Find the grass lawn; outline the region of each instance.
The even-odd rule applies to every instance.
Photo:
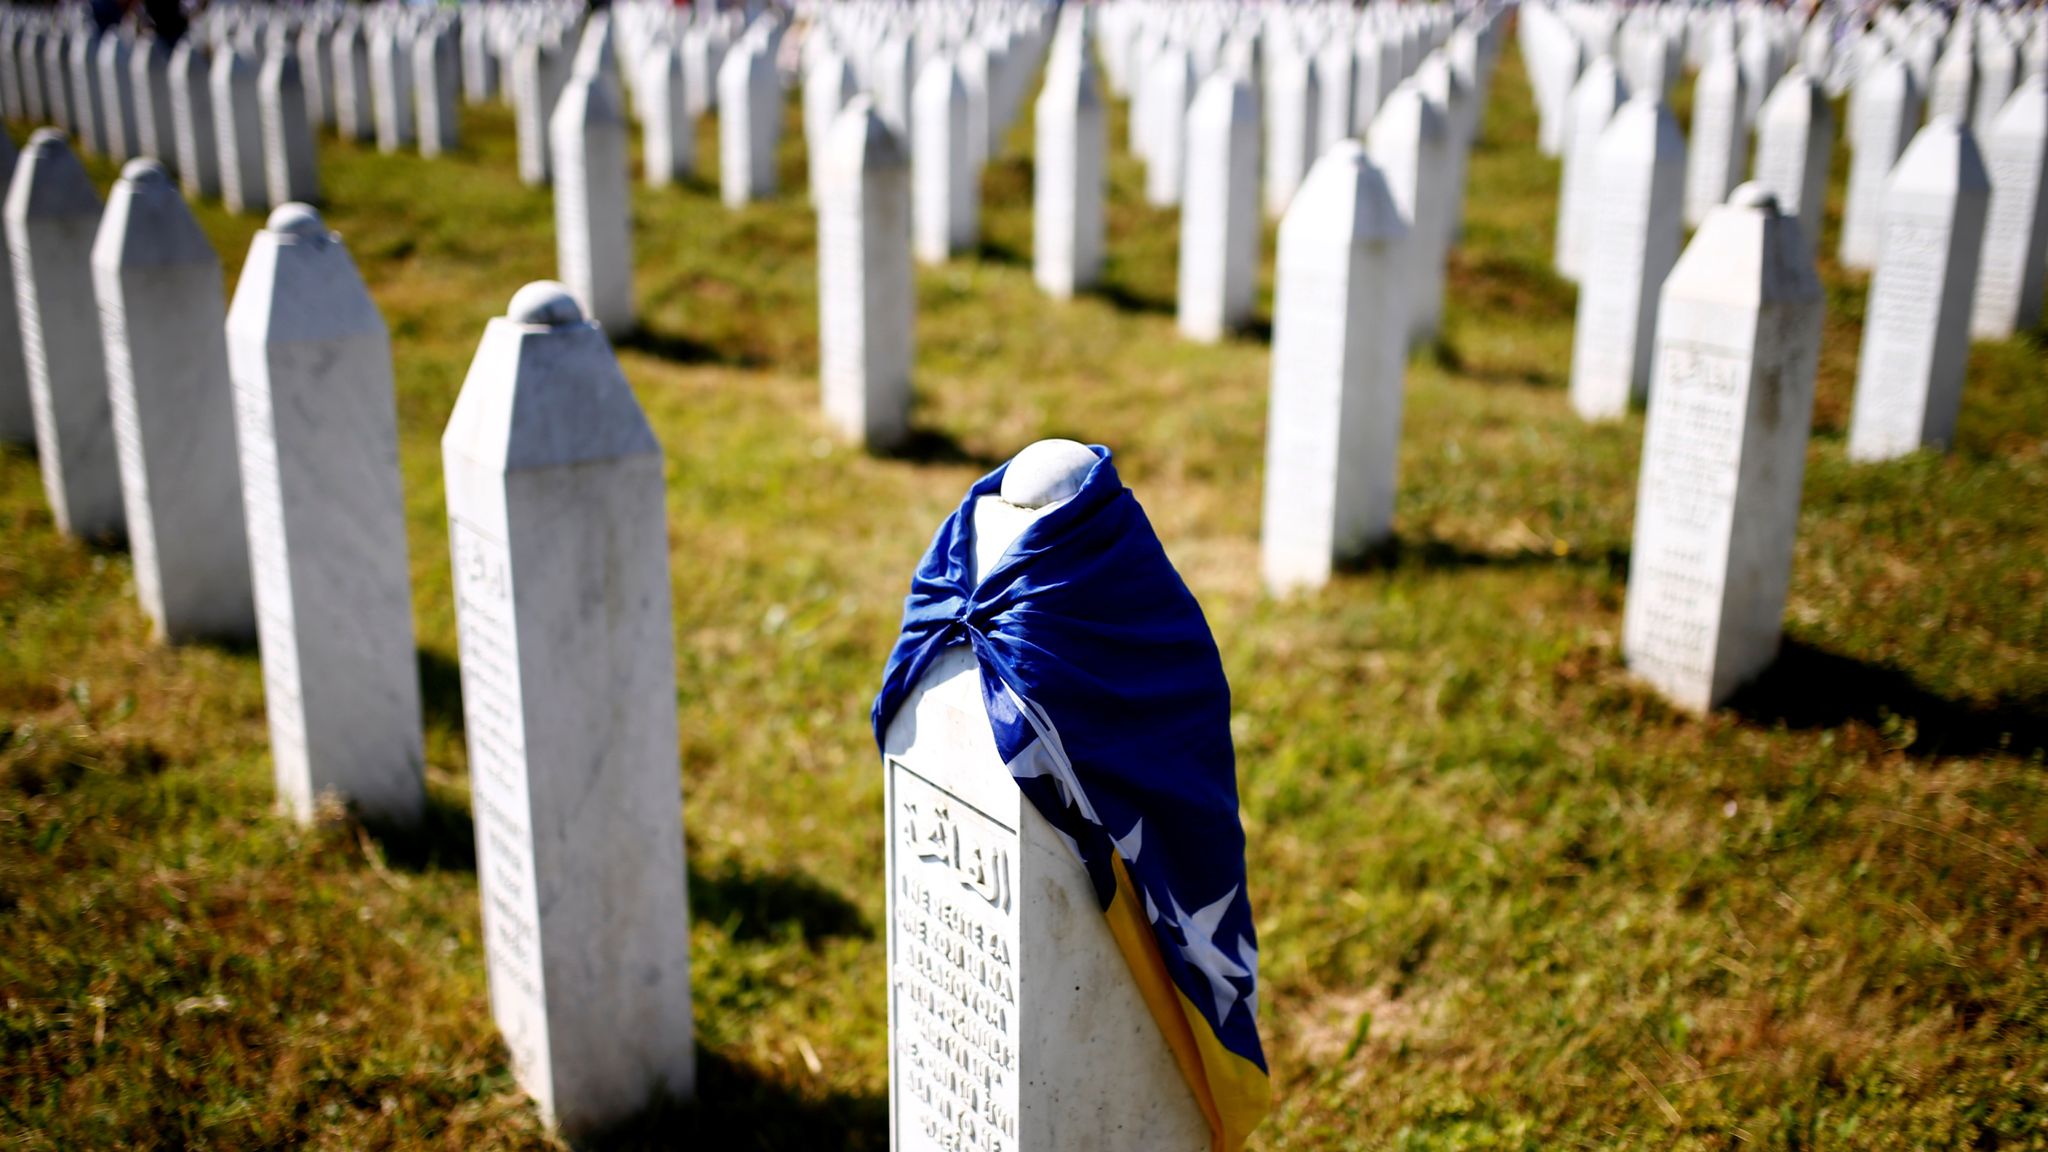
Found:
[[[647,331],[619,355],[666,448],[702,1100],[650,1111],[619,1145],[878,1150],[887,1147],[881,776],[866,720],[910,572],[937,523],[978,473],[1040,436],[1106,443],[1210,617],[1230,678],[1277,1111],[1253,1140],[1259,1149],[1666,1147],[2048,1147],[2048,352],[2039,338],[1975,347],[1955,452],[1855,468],[1844,457],[1865,282],[1824,260],[1829,310],[1783,661],[1763,682],[1711,719],[1685,719],[1630,683],[1617,654],[1642,420],[1584,426],[1565,399],[1574,292],[1548,270],[1558,169],[1538,155],[1528,83],[1510,43],[1471,168],[1470,225],[1453,263],[1443,344],[1411,365],[1395,547],[1311,599],[1266,599],[1254,575],[1268,368],[1271,236],[1255,333],[1213,348],[1184,344],[1172,331],[1176,218],[1145,207],[1116,111],[1106,285],[1064,305],[1031,285],[1029,123],[987,173],[980,256],[918,274],[916,445],[884,460],[835,444],[817,410],[814,233],[792,100],[778,201],[732,213],[716,202],[713,127],[701,138],[699,183],[634,195],[637,284]],[[510,1074],[485,1001],[438,439],[486,319],[554,266],[550,195],[518,184],[506,111],[466,111],[462,153],[434,162],[321,140],[329,222],[344,235],[392,329],[427,744],[430,821],[419,835],[378,838],[341,815],[304,829],[275,812],[255,652],[152,645],[126,555],[57,536],[29,452],[0,452],[0,1141],[22,1149],[109,1147],[551,1148]],[[258,221],[198,209],[234,277]],[[1822,252],[1833,253],[1845,150]]]

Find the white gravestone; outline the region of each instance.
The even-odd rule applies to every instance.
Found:
[[[771,57],[754,36],[748,36],[729,52],[718,73],[721,200],[730,208],[740,208],[750,202],[774,197],[778,187],[777,153],[782,117],[781,93]]]
[[[423,157],[434,157],[455,151],[459,146],[460,63],[455,31],[445,25],[420,34],[414,41],[412,53],[413,85],[416,102],[419,152]]]
[[[1140,128],[1145,138],[1145,202],[1156,207],[1171,207],[1180,204],[1185,184],[1184,174],[1189,144],[1188,116],[1198,83],[1186,48],[1170,44],[1153,59],[1145,76],[1145,122]]]
[[[824,197],[819,206],[820,362],[823,406],[827,420],[843,436],[873,451],[887,451],[902,444],[909,432],[914,301],[910,254],[911,203],[909,158],[865,95],[852,100],[827,134],[819,160],[826,170]]]
[[[1711,213],[1666,281],[1645,433],[1624,618],[1623,649],[1632,672],[1681,707],[1701,713],[1717,705],[1773,662],[1779,648],[1810,428],[1823,302],[1812,259],[1796,218],[1778,212],[1768,191],[1752,183],[1736,189],[1728,205]]]
[[[876,47],[869,65],[869,86],[875,98],[877,111],[900,140],[914,140],[912,103],[914,86],[919,76],[915,70],[913,44],[908,37],[884,36]]]
[[[0,277],[0,443],[33,444],[36,435],[10,257]],[[11,185],[19,160],[11,136],[0,131],[0,196]],[[6,243],[4,223],[0,223],[0,246]]]
[[[334,793],[372,819],[406,824],[417,819],[423,806],[421,712],[414,641],[404,506],[399,474],[392,361],[387,330],[339,237],[306,205],[288,204],[277,209],[252,240],[225,323],[272,756],[280,798],[297,820],[311,821],[321,796]]]
[[[22,118],[36,123],[48,119],[47,103],[41,66],[42,60],[42,41],[40,33],[34,27],[24,28],[17,46],[16,60],[20,78],[22,101]]]
[[[216,148],[221,170],[221,195],[225,208],[238,214],[265,210],[268,201],[257,67],[252,58],[233,45],[225,45],[214,55],[209,83],[211,106],[215,114]]]
[[[1260,130],[1256,96],[1247,79],[1220,71],[1204,83],[1187,115],[1187,184],[1182,208],[1179,254],[1177,327],[1183,336],[1201,342],[1214,342],[1249,320],[1253,306],[1259,259],[1260,221],[1258,185]]]
[[[1355,74],[1353,50],[1341,35],[1326,45],[1315,55],[1315,72],[1318,102],[1314,151],[1311,163],[1341,141],[1353,137],[1354,90]]]
[[[955,254],[971,250],[978,244],[980,172],[970,157],[970,111],[965,90],[952,59],[940,55],[925,66],[912,96],[913,236],[916,258],[926,264],[941,264]]]
[[[460,34],[462,96],[465,102],[472,105],[485,105],[499,94],[499,60],[492,46],[492,27],[484,19],[464,19]]]
[[[138,155],[164,162],[167,168],[178,169],[177,134],[170,80],[171,47],[155,37],[149,37],[139,42],[131,58],[132,82],[136,99],[136,126]]]
[[[172,51],[169,68],[180,183],[184,193],[195,198],[219,196],[220,170],[217,133],[211,95],[211,57],[195,35],[188,33]]]
[[[42,45],[42,68],[48,117],[54,124],[68,132],[74,127],[72,114],[67,65],[69,50],[67,33],[61,30],[52,30],[44,39]]]
[[[715,40],[712,32],[701,25],[693,25],[683,33],[680,44],[685,70],[685,97],[693,117],[702,116],[716,107],[717,99],[716,73],[723,54],[722,43]]]
[[[897,1152],[1041,1152],[1082,1146],[1094,1152],[1203,1152],[1213,1146],[1208,1124],[1150,1013],[1072,847],[1021,793],[995,746],[973,651],[963,644],[935,659],[885,732],[891,1140]],[[975,570],[987,573],[1025,528],[1077,492],[1095,455],[1072,441],[1040,441],[1013,460],[1001,495],[981,498],[974,511]]]
[[[38,129],[19,158],[6,196],[5,221],[20,334],[42,478],[57,528],[66,534],[87,539],[120,537],[125,531],[124,507],[89,256],[103,207],[79,161],[56,129]]]
[[[1046,293],[1063,301],[1098,282],[1104,258],[1107,143],[1106,111],[1099,88],[1094,62],[1084,47],[1067,60],[1055,59],[1035,106],[1033,269],[1035,282]]]
[[[616,89],[599,74],[573,75],[562,93],[550,125],[558,263],[561,280],[574,292],[583,313],[615,338],[629,334],[637,327],[628,195],[627,125],[616,101]]]
[[[1265,99],[1266,133],[1264,144],[1264,207],[1269,218],[1280,219],[1319,152],[1318,127],[1325,105],[1321,98],[1316,65],[1305,55],[1281,50],[1266,73]]]
[[[374,139],[376,134],[368,49],[362,27],[352,20],[343,24],[334,35],[332,43],[333,96],[338,134],[345,140],[362,142]]]
[[[103,34],[96,29],[73,32],[66,49],[65,68],[70,87],[69,105],[81,151],[90,156],[104,156],[108,154],[105,111],[102,91],[97,81],[97,56]]]
[[[1983,150],[1991,185],[1982,255],[1972,311],[1972,334],[1980,338],[2002,339],[2040,324],[2043,304],[2044,263],[2048,263],[2048,74],[2036,73],[2019,86],[1996,121]]]
[[[993,113],[990,86],[991,81],[987,49],[979,43],[971,39],[959,46],[953,55],[954,64],[967,97],[969,136],[968,154],[977,170],[985,165],[992,152],[990,137]]]
[[[696,120],[689,110],[682,55],[670,44],[658,45],[647,63],[639,107],[643,132],[642,156],[645,182],[651,187],[665,187],[691,175],[695,170]]]
[[[1970,125],[1974,136],[1980,139],[1986,138],[2020,78],[2018,55],[2015,46],[2001,33],[1992,29],[1979,39],[1977,48],[1978,82],[1970,117]]]
[[[1296,196],[1280,228],[1275,278],[1275,312],[1261,538],[1261,570],[1266,587],[1276,593],[1325,585],[1335,564],[1354,558],[1391,536],[1406,348],[1405,247],[1413,238],[1381,175],[1357,141],[1341,141],[1322,157]]]
[[[163,167],[151,159],[129,163],[112,190],[92,251],[92,268],[104,344],[107,381],[137,592],[159,638],[175,643],[204,638],[247,639],[255,636],[255,616],[236,447],[234,403],[224,333],[226,306],[220,260]]]
[[[1591,62],[1573,90],[1568,109],[1569,135],[1564,152],[1554,250],[1554,266],[1560,275],[1575,282],[1582,276],[1589,239],[1597,228],[1597,176],[1599,144],[1604,127],[1626,99],[1628,95],[1612,59],[1603,55]]]
[[[1476,111],[1471,90],[1464,85],[1450,65],[1446,54],[1439,50],[1428,53],[1416,75],[1416,86],[1443,117],[1446,133],[1446,189],[1449,200],[1442,221],[1444,233],[1439,242],[1447,250],[1462,231],[1466,180],[1471,141],[1476,132]]]
[[[1721,52],[1708,61],[1695,80],[1684,203],[1684,223],[1696,228],[1714,208],[1720,206],[1742,177],[1748,161],[1749,136],[1743,112],[1744,95],[1742,74],[1734,54]]]
[[[332,27],[324,20],[311,20],[302,26],[297,37],[295,47],[298,56],[302,81],[305,88],[308,114],[315,127],[333,128],[336,123],[333,81]]]
[[[1981,253],[1990,188],[1987,173],[1966,125],[1952,116],[1936,116],[1917,134],[1887,183],[1878,260],[1869,291],[1848,445],[1851,460],[1882,461],[1929,446],[1947,447],[1953,437],[1967,365],[1970,313]]]
[[[409,40],[396,28],[386,23],[380,25],[369,37],[368,63],[377,145],[380,153],[393,154],[412,146],[416,137],[412,65]]]
[[[1408,345],[1412,348],[1427,343],[1438,333],[1445,289],[1445,253],[1441,244],[1447,201],[1444,185],[1447,179],[1446,133],[1441,116],[1413,83],[1405,81],[1387,95],[1365,141],[1374,164],[1379,167],[1411,231],[1406,247],[1409,270],[1403,279],[1409,299]]]
[[[1760,21],[1751,24],[1742,37],[1739,48],[1739,61],[1744,74],[1745,118],[1753,127],[1759,121],[1762,107],[1786,71],[1786,53],[1784,47],[1773,32]]]
[[[835,52],[826,51],[813,65],[805,80],[803,92],[803,119],[810,195],[814,204],[822,203],[825,191],[824,181],[828,166],[824,158],[828,136],[840,112],[855,93],[856,87],[851,67],[846,58]]]
[[[1772,192],[1781,211],[1799,217],[1802,236],[1817,252],[1834,138],[1833,109],[1824,91],[1810,78],[1795,69],[1780,80],[1761,109],[1754,179]]]
[[[281,51],[272,53],[263,63],[259,78],[264,168],[269,203],[314,202],[321,198],[312,121],[306,108],[305,93],[298,58],[294,53]]]
[[[124,34],[114,33],[102,37],[93,66],[100,93],[108,157],[118,163],[137,156],[135,95],[131,70],[131,48]]]
[[[1604,129],[1594,171],[1594,226],[1577,303],[1570,382],[1571,403],[1581,417],[1591,420],[1617,418],[1646,396],[1650,380],[1658,304],[1664,280],[1677,259],[1682,228],[1681,209],[1686,147],[1670,111],[1654,89],[1625,103]]]
[[[530,40],[520,43],[515,54],[512,69],[515,100],[515,126],[519,173],[522,182],[530,186],[545,186],[551,178],[549,124],[569,74],[569,61],[565,50],[552,44]]]
[[[585,322],[567,290],[544,281],[519,291],[505,316],[490,321],[442,439],[490,1003],[518,1081],[549,1121],[571,1137],[627,1120],[658,1093],[685,1099],[695,1091],[695,1068],[663,453],[599,329]]]
[[[1851,159],[1841,230],[1838,259],[1846,267],[1868,270],[1875,264],[1881,233],[1881,208],[1885,184],[1893,167],[1910,140],[1920,120],[1920,99],[1909,69],[1901,59],[1888,56],[1872,64],[1859,76],[1851,93],[1849,116]]]

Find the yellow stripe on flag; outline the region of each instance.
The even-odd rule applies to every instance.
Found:
[[[1207,1021],[1172,980],[1160,954],[1156,936],[1141,911],[1143,904],[1119,854],[1111,853],[1117,889],[1105,916],[1147,1005],[1206,1118],[1212,1131],[1212,1152],[1238,1152],[1270,1108],[1270,1084],[1268,1076],[1252,1062],[1228,1050],[1210,1028]]]

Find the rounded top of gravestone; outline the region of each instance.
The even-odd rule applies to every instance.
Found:
[[[164,166],[158,160],[147,158],[138,158],[128,162],[122,169],[121,179],[132,184],[152,186],[169,183],[170,177]]]
[[[34,131],[29,140],[25,150],[29,152],[46,152],[65,145],[65,135],[60,129],[45,126]]]
[[[1097,462],[1097,455],[1085,445],[1069,439],[1046,439],[1028,446],[1016,455],[1005,470],[1000,495],[1005,502],[1024,508],[1040,508],[1069,499],[1078,493],[1089,472]]]
[[[328,230],[318,212],[310,205],[300,202],[289,202],[273,210],[266,222],[266,230],[306,238],[326,237]]]
[[[1777,214],[1780,210],[1776,195],[1771,189],[1756,181],[1750,181],[1742,184],[1732,191],[1728,199],[1728,204],[1734,207],[1760,210],[1770,214]]]
[[[550,279],[528,283],[514,295],[507,308],[507,317],[521,324],[551,327],[559,327],[584,322],[582,310],[570,290],[562,283]]]

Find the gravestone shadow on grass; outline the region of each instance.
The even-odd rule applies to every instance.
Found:
[[[428,730],[444,730],[458,738],[465,733],[465,725],[459,664],[455,659],[436,649],[418,647],[416,652],[423,720]]]
[[[2025,757],[2048,751],[2048,697],[2004,697],[1989,703],[1955,699],[1927,689],[1902,670],[1849,657],[1787,637],[1773,666],[1730,698],[1727,708],[1746,722],[1760,726],[1810,730],[1834,728],[1857,722],[1871,727],[1909,755],[1922,758],[2003,754]]]
[[[361,846],[367,856],[372,840],[382,859],[372,859],[373,867],[381,863],[400,871],[412,873],[437,872],[475,872],[477,863],[473,818],[466,801],[428,786],[417,825],[389,824],[373,820],[362,820],[358,826],[367,837]]]
[[[798,870],[750,871],[730,860],[711,866],[690,868],[689,885],[692,918],[708,924],[717,924],[735,941],[777,940],[793,934],[811,945],[833,937],[873,938],[874,930],[856,906],[837,892]]]
[[[985,471],[991,470],[1004,460],[967,448],[951,433],[943,429],[914,425],[903,442],[881,454],[884,458],[917,464],[952,465],[970,465]]]
[[[630,334],[613,340],[614,348],[639,352],[672,363],[687,365],[711,364],[742,369],[759,369],[767,367],[767,361],[755,355],[725,351],[681,333],[658,331],[643,321],[641,326]]]
[[[1139,292],[1120,280],[1105,277],[1081,295],[1093,295],[1102,299],[1118,311],[1133,314],[1146,314],[1164,316],[1174,316],[1177,308],[1176,302],[1170,297],[1152,297]]]
[[[697,1060],[697,1099],[687,1102],[660,1099],[620,1126],[569,1143],[580,1152],[636,1152],[672,1149],[714,1148],[799,1152],[828,1149],[850,1152],[879,1152],[888,1146],[888,1104],[885,1096],[831,1091],[803,1094],[788,1083],[699,1046]],[[800,1064],[792,1075],[806,1075]]]
[[[1626,546],[1572,548],[1560,556],[1555,551],[1527,548],[1491,551],[1433,537],[1409,537],[1399,534],[1336,566],[1338,572],[1356,574],[1414,569],[1433,572],[1445,572],[1484,568],[1507,569],[1541,567],[1571,567],[1606,570],[1617,581],[1626,577],[1630,553]]]

